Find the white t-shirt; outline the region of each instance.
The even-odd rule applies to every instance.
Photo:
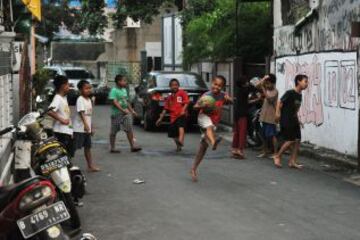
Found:
[[[74,132],[85,132],[84,125],[80,115],[80,112],[84,112],[85,118],[86,121],[91,130],[92,109],[92,102],[90,98],[87,99],[82,96],[79,96],[76,103],[76,113],[74,119],[74,124],[73,126]]]
[[[57,93],[54,97],[54,98],[49,107],[54,107],[53,111],[55,111],[61,118],[65,119],[69,119],[70,121],[69,125],[65,125],[60,123],[59,121],[55,120],[53,126],[53,131],[56,132],[71,135],[73,134],[73,132],[71,120],[71,113],[66,96],[62,96],[58,94]]]

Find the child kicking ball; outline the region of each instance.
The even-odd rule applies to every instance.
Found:
[[[197,182],[197,170],[200,164],[203,159],[209,145],[210,144],[213,150],[216,150],[218,145],[222,139],[221,137],[216,137],[215,131],[217,126],[221,119],[222,109],[223,105],[227,104],[231,104],[233,102],[232,98],[222,91],[222,90],[226,84],[226,79],[222,76],[218,76],[214,77],[212,81],[211,90],[205,93],[194,106],[194,108],[199,110],[198,123],[202,133],[200,144],[199,148],[194,161],[190,172],[193,182]]]
[[[160,116],[156,123],[159,127],[167,111],[170,113],[170,121],[169,132],[168,134],[169,138],[173,138],[175,143],[177,147],[177,152],[181,151],[184,144],[185,129],[187,109],[189,104],[189,98],[187,93],[183,90],[179,88],[180,86],[178,79],[170,79],[169,86],[171,90],[171,93],[166,100],[165,104],[164,109],[160,115]]]

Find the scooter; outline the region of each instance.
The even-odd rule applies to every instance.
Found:
[[[71,217],[69,221],[73,229],[77,229],[81,227],[80,218],[75,205],[71,194],[72,186],[69,170],[70,162],[66,151],[62,144],[53,137],[48,138],[48,135],[42,126],[41,121],[46,113],[52,110],[51,108],[41,114],[38,112],[31,112],[27,114],[18,122],[17,126],[11,126],[1,131],[0,132],[0,136],[9,132],[14,132],[15,134],[15,169],[14,178],[16,182],[29,178],[32,170],[38,175],[41,175],[52,181],[55,186],[58,193],[58,197],[63,200],[70,213]]]
[[[60,224],[70,218],[70,214],[62,201],[56,201],[56,192],[55,188],[51,182],[42,177],[36,176],[12,185],[0,187],[0,240],[11,239],[11,240],[28,239],[35,239],[42,240],[49,239],[66,240],[70,239],[64,232]]]

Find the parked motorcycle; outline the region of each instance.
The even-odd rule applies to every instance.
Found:
[[[15,175],[15,180],[20,181],[29,177],[30,177],[30,168],[38,175],[43,176],[52,181],[55,186],[58,193],[58,198],[63,200],[70,213],[71,217],[69,221],[72,228],[76,229],[80,227],[80,218],[71,194],[72,190],[72,185],[69,170],[70,163],[67,152],[62,144],[53,137],[49,137],[41,124],[41,121],[46,113],[52,110],[51,108],[41,114],[37,112],[32,112],[27,114],[18,122],[17,126],[12,126],[0,131],[0,135],[4,134],[11,131],[15,132],[16,139],[15,144]]]
[[[56,191],[54,185],[49,181],[42,177],[36,176],[15,184],[3,187],[0,187],[0,240],[11,239],[11,240],[28,239],[32,239],[43,240],[47,239],[68,240],[69,238],[64,232],[60,224],[70,218],[70,214],[62,201],[56,201]]]

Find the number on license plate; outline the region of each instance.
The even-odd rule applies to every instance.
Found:
[[[70,215],[67,210],[64,203],[60,201],[48,207],[37,212],[27,216],[17,221],[17,224],[22,234],[25,239],[29,238],[46,229],[50,227],[66,220],[70,218]]]
[[[41,170],[43,174],[48,174],[55,170],[59,169],[66,166],[70,164],[67,156],[63,156],[63,157],[56,159],[52,160],[41,165]]]

